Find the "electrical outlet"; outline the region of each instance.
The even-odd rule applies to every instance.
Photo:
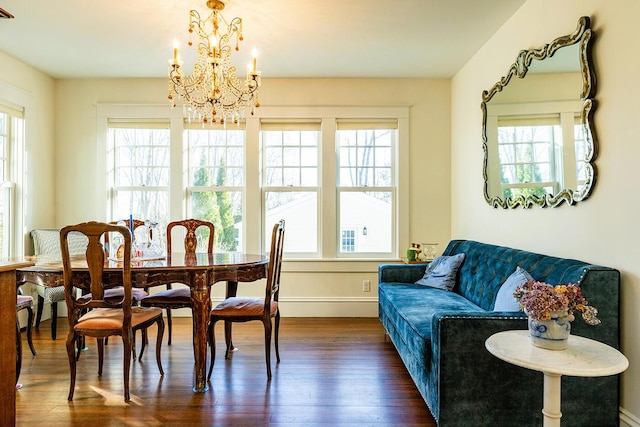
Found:
[[[362,284],[363,292],[369,292],[371,291],[371,287],[370,282],[369,280],[363,280]]]

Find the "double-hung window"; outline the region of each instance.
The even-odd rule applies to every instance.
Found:
[[[22,109],[18,109],[0,104],[0,246],[0,256],[7,257],[13,255],[16,236],[13,233],[15,220],[16,194],[16,182],[18,175],[17,161],[24,136],[24,122]]]
[[[407,211],[408,207],[407,191],[401,191],[408,181],[408,109],[404,107],[307,107],[264,107],[258,116],[250,117],[240,126],[216,126],[186,123],[179,113],[164,107],[100,105],[98,113],[106,154],[107,219],[117,220],[132,217],[158,223],[158,230],[164,231],[168,222],[175,219],[196,218],[212,222],[215,227],[215,252],[236,251],[254,253],[268,253],[273,224],[284,218],[286,222],[287,236],[284,250],[288,259],[333,260],[342,258],[381,259],[397,257],[399,241],[408,241]]]
[[[184,139],[186,144],[188,184],[186,205],[190,217],[213,222],[215,229],[215,251],[242,251],[243,245],[242,230],[245,181],[245,129],[232,126],[228,128],[196,125],[185,125]],[[206,245],[205,239],[199,239],[200,244]],[[199,250],[207,250],[204,246]]]
[[[151,122],[153,121],[110,120],[108,132],[108,157],[112,159],[108,175],[110,184],[110,217],[116,220],[126,219],[131,215],[135,218],[157,223],[160,230],[164,230],[169,218],[170,148],[170,134],[168,121]]]
[[[280,219],[285,219],[287,231],[287,243],[285,249],[287,253],[305,257],[317,255],[319,251],[319,183],[320,121],[295,121],[283,122],[262,120],[261,125],[261,182],[264,217],[265,248],[269,247],[272,225]]]
[[[395,158],[397,134],[397,121],[358,121],[338,120],[336,141],[338,158],[337,162],[338,172],[338,181],[337,185],[339,229],[340,237],[339,250],[341,255],[352,254],[379,254],[392,255],[395,219],[396,177],[396,163]]]
[[[543,198],[546,193],[555,193],[559,187],[559,183],[562,179],[562,173],[559,174],[557,165],[561,164],[562,146],[562,138],[559,115],[547,117],[537,118],[498,120],[498,152],[500,161],[503,196],[513,198],[517,196],[533,194]]]

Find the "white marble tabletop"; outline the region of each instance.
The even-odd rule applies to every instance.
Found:
[[[620,373],[627,369],[629,363],[624,355],[612,347],[597,341],[574,335],[569,336],[568,348],[564,350],[549,350],[536,347],[530,343],[529,330],[511,330],[497,333],[488,338],[485,343],[487,350],[497,357],[515,365],[534,370],[551,374],[586,377],[608,376]]]

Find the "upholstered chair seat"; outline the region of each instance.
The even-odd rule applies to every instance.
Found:
[[[78,332],[97,330],[114,335],[122,330],[124,323],[124,315],[123,310],[106,308],[100,308],[92,310],[80,317],[73,329]],[[162,309],[136,307],[132,307],[131,312],[131,325],[132,329],[137,329],[141,324],[145,323],[162,314]]]
[[[190,288],[186,287],[182,287],[178,288],[173,288],[154,293],[145,298],[144,299],[144,306],[168,307],[170,304],[172,308],[177,308],[178,306],[191,307],[191,295]]]
[[[264,311],[264,307],[265,303],[264,298],[234,297],[230,297],[221,302],[212,310],[212,314],[219,316],[232,317],[254,316],[261,315]],[[278,309],[278,301],[271,301],[270,314],[274,315]]]
[[[125,290],[121,287],[116,288],[108,289],[104,291],[104,297],[105,301],[113,302],[118,301],[122,299]],[[144,289],[138,288],[132,288],[132,299],[133,305],[135,305],[148,294]],[[91,300],[92,296],[90,293],[78,297],[78,302],[82,303]]]

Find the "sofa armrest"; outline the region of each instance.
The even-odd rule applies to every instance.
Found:
[[[507,330],[527,330],[527,319],[524,313],[502,312],[479,312],[466,314],[440,313],[434,314],[432,325],[432,373],[438,382],[437,386],[440,408],[439,419],[442,426],[471,425],[485,426],[494,425],[542,425],[541,409],[542,405],[542,377],[539,373],[509,364],[493,356],[485,347],[485,340],[495,333]],[[513,396],[513,390],[517,390],[518,396]]]
[[[389,282],[414,283],[423,277],[426,267],[424,264],[383,264],[378,267],[378,283]]]

